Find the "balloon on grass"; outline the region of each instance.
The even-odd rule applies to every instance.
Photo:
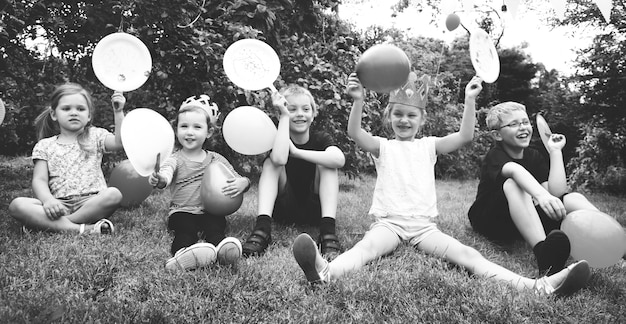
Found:
[[[366,88],[380,93],[388,92],[401,87],[406,84],[410,71],[411,65],[408,57],[402,49],[390,44],[379,44],[373,46],[364,52],[357,63],[356,70],[357,75],[362,85]]]
[[[132,165],[129,160],[123,160],[112,171],[109,181],[109,186],[118,188],[123,196],[121,204],[124,207],[135,206],[140,204],[152,193],[152,187],[148,182],[148,177],[146,177],[139,175]]]
[[[561,230],[566,233],[570,241],[571,247],[571,256],[577,260],[586,260],[590,266],[597,268],[603,268],[616,264],[622,257],[626,251],[626,234],[623,228],[615,219],[608,215],[599,211],[591,210],[578,210],[568,214],[564,219],[561,225]]]
[[[261,110],[255,107],[249,106],[241,106],[231,111],[224,120],[222,128],[222,133],[227,144],[234,150],[239,153],[246,155],[257,155],[268,151],[272,148],[276,134],[276,127],[269,117]]]
[[[205,210],[208,214],[218,216],[224,216],[232,214],[239,209],[243,201],[243,194],[240,194],[233,198],[222,193],[222,188],[227,185],[227,180],[235,178],[235,175],[221,162],[211,162],[206,168],[203,177],[201,187],[201,199]]]

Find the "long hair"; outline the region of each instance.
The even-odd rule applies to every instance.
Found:
[[[35,124],[38,140],[56,135],[60,133],[58,122],[53,120],[51,114],[58,106],[60,100],[63,96],[76,94],[80,94],[85,98],[89,111],[89,115],[93,117],[94,111],[94,106],[89,92],[80,85],[75,83],[66,83],[56,87],[50,98],[50,106],[46,107],[37,117],[35,120]],[[89,131],[92,126],[90,121],[89,121],[77,138],[79,146],[84,152],[88,154],[94,152],[95,148],[92,143],[87,142],[89,135]]]

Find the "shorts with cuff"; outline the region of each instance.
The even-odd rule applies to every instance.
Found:
[[[384,227],[395,233],[401,241],[408,241],[412,246],[416,246],[429,236],[430,234],[441,232],[437,227],[436,223],[433,222],[431,217],[421,216],[406,216],[392,215],[381,217],[375,215],[375,222],[370,227],[371,230],[377,227]]]
[[[98,195],[98,192],[88,193],[68,196],[66,197],[57,198],[69,211],[69,215],[75,212],[79,209],[90,199]]]

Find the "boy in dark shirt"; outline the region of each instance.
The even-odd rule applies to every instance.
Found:
[[[551,275],[563,269],[570,254],[570,243],[566,234],[559,229],[563,219],[568,212],[581,209],[598,210],[580,193],[568,193],[562,151],[566,141],[564,135],[552,134],[548,143],[550,158],[549,162],[536,150],[529,147],[533,130],[524,105],[513,102],[506,102],[494,106],[488,113],[486,122],[497,144],[490,150],[483,161],[476,199],[469,211],[468,216],[473,229],[490,239],[502,243],[509,243],[521,237],[532,247],[536,258],[540,275]]]
[[[281,112],[275,142],[269,157],[265,159],[258,187],[258,215],[254,229],[242,247],[244,256],[258,255],[263,253],[271,241],[271,228],[272,220],[280,223],[307,224],[320,226],[320,233],[318,243],[323,254],[340,252],[340,246],[335,230],[335,221],[338,192],[338,169],[345,164],[345,156],[328,134],[310,131],[310,126],[317,113],[317,107],[311,93],[303,87],[292,85],[272,95],[273,105]]]

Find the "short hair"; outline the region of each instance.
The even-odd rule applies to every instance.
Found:
[[[486,118],[486,124],[490,130],[496,130],[501,126],[502,122],[502,116],[510,113],[514,111],[522,111],[526,112],[526,107],[522,104],[515,102],[510,101],[498,104],[492,107],[488,112]]]
[[[311,92],[307,89],[301,86],[295,84],[291,84],[283,88],[279,91],[285,98],[292,95],[305,95],[309,97],[311,106],[314,114],[317,113],[317,109],[318,107]]]

